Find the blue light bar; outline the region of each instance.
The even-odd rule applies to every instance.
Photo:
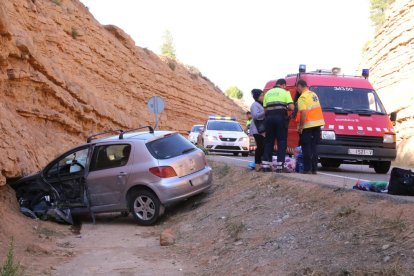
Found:
[[[362,76],[366,78],[368,78],[369,74],[369,69],[362,69]]]
[[[301,73],[305,73],[306,71],[306,65],[304,64],[300,64],[299,67],[299,72]]]
[[[236,121],[236,118],[235,117],[223,116],[210,116],[209,115],[208,120],[229,120]]]

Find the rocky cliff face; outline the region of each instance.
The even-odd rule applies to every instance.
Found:
[[[398,111],[398,122],[396,128],[398,132],[398,157],[397,161],[402,164],[414,166],[414,92],[414,0],[395,0],[387,14],[387,18],[386,22],[364,53],[363,64],[371,69],[371,73],[370,80],[378,92],[388,112]]]
[[[190,129],[191,125],[205,122],[208,115],[215,114],[231,115],[243,120],[242,109],[229,99],[207,79],[198,72],[169,60],[163,60],[149,50],[136,47],[134,41],[120,29],[114,26],[101,26],[78,0],[2,0],[0,7],[0,130],[0,182],[4,184],[5,178],[26,174],[42,167],[57,154],[82,141],[90,134],[110,129],[119,128],[128,129],[154,123],[154,118],[147,110],[146,103],[151,96],[158,95],[165,99],[166,107],[160,118],[160,128],[184,132]]]

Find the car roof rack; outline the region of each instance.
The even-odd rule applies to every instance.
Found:
[[[90,143],[95,137],[106,134],[111,133],[123,133],[123,130],[119,129],[115,129],[117,130],[109,130],[104,132],[98,133],[88,137],[87,139],[87,143]]]
[[[122,130],[120,134],[119,135],[119,139],[121,140],[123,139],[123,135],[126,133],[131,132],[142,129],[147,128],[149,129],[149,133],[154,133],[154,129],[150,126],[145,126],[141,127],[134,129],[123,131]]]

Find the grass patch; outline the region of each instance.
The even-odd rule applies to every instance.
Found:
[[[37,232],[39,235],[43,235],[47,237],[63,237],[66,236],[62,233],[61,232],[46,228],[38,228]]]
[[[231,239],[232,239],[235,241],[241,240],[240,239],[240,235],[244,230],[247,227],[241,222],[237,222],[239,223],[229,223],[226,227],[228,233]]]
[[[391,230],[394,230],[398,232],[403,232],[407,227],[407,223],[402,217],[403,213],[401,211],[395,218],[391,219],[386,219],[384,220],[385,228],[387,228]]]
[[[226,164],[219,166],[215,168],[215,173],[220,177],[218,178],[222,178],[226,176],[230,171],[230,166],[229,166]]]
[[[77,38],[79,35],[78,30],[76,28],[72,27],[71,34],[71,35],[73,39],[77,39]]]
[[[168,58],[168,62],[167,63],[169,67],[172,71],[175,71],[176,67],[177,64],[175,60]]]
[[[349,206],[342,206],[337,210],[336,217],[347,217],[352,214],[356,212],[357,211],[353,208]]]
[[[62,4],[62,1],[60,0],[52,0],[53,3],[59,6],[63,5]]]
[[[23,268],[19,262],[15,262],[14,257],[14,239],[12,238],[10,242],[9,249],[4,263],[0,268],[0,276],[18,276],[23,275],[24,268],[23,270]]]

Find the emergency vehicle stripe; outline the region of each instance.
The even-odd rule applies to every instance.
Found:
[[[353,130],[355,128],[352,126],[348,126],[349,131],[350,130]]]
[[[339,128],[341,130],[345,129],[344,128],[344,126],[343,125],[339,125],[338,129]]]
[[[364,128],[360,126],[356,127],[358,128],[358,130],[362,131],[363,129]]]
[[[380,128],[376,128],[376,131],[379,132],[382,130]]]
[[[372,131],[373,130],[372,127],[367,127],[368,132],[369,131]]]

